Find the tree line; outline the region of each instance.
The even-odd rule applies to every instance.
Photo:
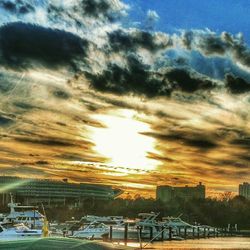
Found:
[[[168,216],[172,216],[176,217],[180,215],[183,220],[188,222],[191,224],[197,224],[206,225],[223,228],[228,226],[228,224],[233,225],[237,224],[239,229],[250,229],[250,201],[241,196],[230,197],[226,196],[221,199],[210,198],[202,199],[194,199],[186,200],[177,197],[166,203],[156,200],[152,198],[148,199],[138,196],[134,199],[124,199],[120,198],[108,201],[87,200],[82,203],[80,207],[71,208],[66,206],[60,206],[46,209],[47,216],[50,221],[54,220],[62,222],[67,220],[78,219],[86,215],[92,215],[105,216],[118,215],[130,218],[136,218],[140,212],[160,212],[159,218]]]

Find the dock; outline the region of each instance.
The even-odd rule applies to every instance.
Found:
[[[149,228],[146,238],[144,229],[144,236],[142,236],[142,228],[138,227],[138,237],[133,239],[129,238],[128,235],[130,235],[128,224],[125,223],[122,237],[118,239],[117,238],[113,238],[114,232],[113,233],[114,227],[110,226],[109,234],[104,237],[104,240],[109,242],[116,241],[121,241],[125,243],[130,242],[138,242],[142,241],[146,242],[163,241],[182,240],[193,239],[203,239],[207,238],[226,237],[244,236],[248,237],[250,236],[250,232],[231,230],[227,228],[203,227],[205,226],[199,227],[199,226],[191,228],[189,227],[178,227],[178,229],[170,227],[159,226],[157,232],[153,232],[153,228]]]

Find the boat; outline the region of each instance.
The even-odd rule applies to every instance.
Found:
[[[125,231],[125,227],[129,228],[128,229],[127,234],[128,239],[133,239],[144,238],[149,237],[150,233],[150,228],[156,225],[155,218],[159,215],[152,213],[139,213],[139,219],[135,220],[126,220],[121,216],[105,216],[101,217],[97,216],[89,215],[82,218],[78,224],[74,225],[69,232],[73,232],[71,237],[75,238],[100,239],[107,238],[111,237],[110,233],[112,225],[112,238],[117,240],[124,239]],[[80,223],[82,225],[79,227]]]
[[[69,228],[68,229],[68,235],[70,235],[73,237],[77,238],[98,239],[102,239],[102,235],[108,233],[109,231],[110,226],[119,226],[123,224],[124,220],[123,216],[103,216],[87,215],[83,217],[82,217],[80,221],[75,223]]]
[[[0,240],[16,240],[25,239],[33,237],[41,237],[42,235],[42,230],[32,229],[29,228],[23,224],[4,223],[3,223],[1,224],[0,225]]]
[[[204,235],[204,231],[205,229],[205,234],[208,235],[212,233],[216,233],[217,231],[218,230],[213,227],[205,225],[193,225],[186,222],[181,219],[181,215],[177,217],[170,217],[172,216],[164,217],[163,216],[162,220],[161,224],[165,226],[166,227],[171,227],[173,231],[175,231],[176,234],[179,234],[180,230],[186,230],[186,234],[189,235],[198,234],[198,231],[201,235],[203,233]]]
[[[76,238],[91,239],[108,239],[112,238],[114,240],[124,240],[126,236],[128,240],[158,239],[160,239],[162,235],[162,229],[164,232],[164,237],[166,240],[169,236],[169,229],[162,224],[159,223],[156,219],[160,213],[152,213],[142,213],[138,214],[138,218],[134,220],[129,220],[124,218],[120,216],[116,217],[109,216],[105,217],[93,216],[86,216],[81,219],[80,222],[74,225],[69,232],[70,237]],[[175,237],[175,235],[172,236]]]
[[[112,225],[112,239],[120,240],[124,239],[125,229],[125,224],[127,225],[128,229],[128,233],[127,235],[128,239],[138,239],[139,237],[139,228],[135,221],[131,220],[131,221],[126,220],[123,224],[110,224],[108,225],[98,221],[94,221],[89,224],[85,224],[76,231],[75,231],[71,237],[75,238],[90,239],[107,239],[111,237],[110,235],[111,227]],[[146,233],[142,231],[140,235],[147,235],[150,233],[146,232]]]
[[[160,231],[159,223],[156,220],[157,216],[158,218],[159,213],[155,213],[151,212],[152,213],[140,213],[138,214],[138,218],[134,220],[126,220],[122,225],[116,226],[112,228],[112,239],[121,240],[125,239],[125,229],[127,226],[127,239],[130,240],[136,240],[147,239],[157,237]],[[110,237],[111,239],[110,231],[108,237]]]
[[[73,232],[72,236],[70,237],[74,238],[91,239],[102,239],[103,235],[107,234],[109,231],[109,226],[101,222],[95,221],[94,221],[89,224],[85,224],[78,229],[77,231]]]
[[[13,223],[17,224],[22,223],[32,229],[34,228],[41,229],[44,223],[44,215],[43,215],[38,211],[36,207],[32,206],[23,206],[18,203],[14,203],[12,194],[11,197],[11,202],[7,205],[10,209],[10,213],[3,218],[2,222],[5,223]]]
[[[148,240],[152,241],[165,239],[169,239],[170,234],[171,232],[171,239],[176,240],[183,240],[183,238],[177,235],[175,230],[169,231],[169,227],[165,226],[159,222],[157,220],[157,216],[158,217],[160,213],[156,213],[152,212],[150,213],[142,213],[138,214],[138,219],[131,223],[130,221],[126,222],[128,227],[127,236],[128,240]],[[121,240],[125,238],[125,227],[119,229],[115,228],[114,228],[112,236],[112,239],[117,239]]]
[[[99,216],[91,215],[87,215],[83,217],[82,217],[80,221],[81,222],[86,223],[90,222],[89,223],[96,221],[109,225],[116,225],[123,224],[124,222],[124,217],[122,216]]]
[[[126,234],[127,240],[134,240],[147,239],[159,236],[161,228],[159,223],[155,220],[160,213],[155,213],[140,213],[137,219],[133,220],[124,219],[122,216],[105,216],[101,217],[99,216],[88,215],[82,218],[79,223],[75,224],[71,229],[72,235],[71,237],[76,238],[98,239],[111,238],[114,240],[124,240]]]
[[[168,227],[177,228],[183,227],[190,228],[195,228],[197,227],[186,222],[181,219],[181,215],[177,217],[167,216],[169,217],[164,217],[162,218],[162,222],[161,224]]]
[[[132,240],[137,240],[141,238],[147,238],[149,235],[149,231],[146,231],[139,227],[136,220],[126,220],[123,225],[113,227],[112,230],[112,239],[117,240],[124,240],[125,236],[125,227],[127,227],[127,239]],[[103,237],[110,238],[111,238],[110,231],[109,231],[107,235],[103,235]]]

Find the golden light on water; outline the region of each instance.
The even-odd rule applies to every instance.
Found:
[[[126,168],[130,169],[147,170],[151,170],[156,167],[158,162],[156,160],[150,159],[147,156],[149,152],[153,152],[155,151],[154,147],[155,143],[154,139],[141,134],[143,132],[149,132],[150,128],[149,125],[141,121],[138,121],[135,116],[136,112],[127,110],[120,110],[117,115],[108,115],[98,114],[92,117],[102,123],[106,128],[92,128],[91,138],[95,145],[95,151],[99,154],[109,159],[107,163],[112,165]]]

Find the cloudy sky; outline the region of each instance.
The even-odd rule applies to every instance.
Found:
[[[196,185],[200,180],[206,184],[209,196],[226,191],[237,191],[239,182],[250,181],[249,163],[250,127],[250,77],[249,20],[250,5],[248,1],[209,1],[187,0],[170,1],[78,0],[2,0],[0,5],[0,174],[37,178],[67,178],[72,181],[108,184],[134,194],[138,193],[153,197],[156,185]]]

